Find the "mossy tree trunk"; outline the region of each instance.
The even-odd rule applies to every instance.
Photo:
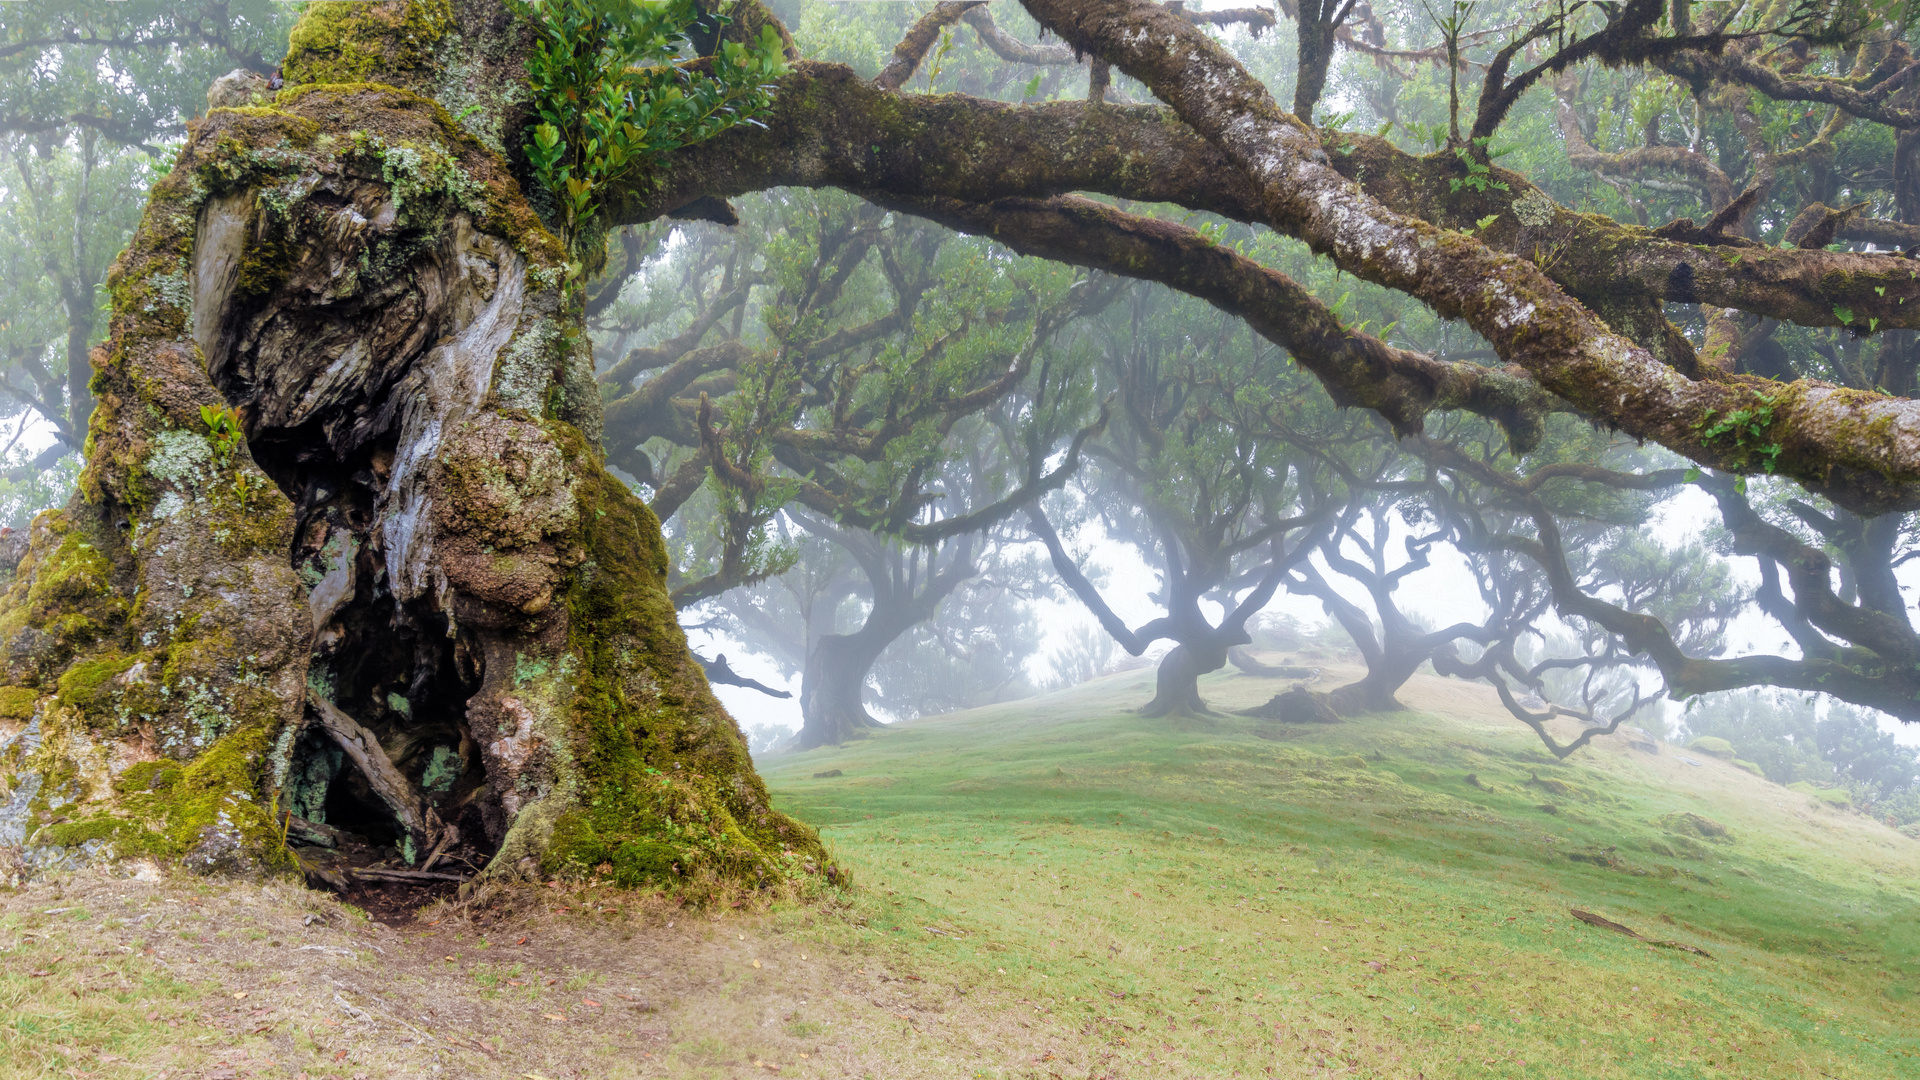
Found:
[[[825,861],[814,832],[772,810],[740,736],[688,652],[664,583],[668,563],[657,519],[603,468],[592,357],[562,248],[543,226],[504,153],[524,125],[526,94],[514,64],[526,45],[499,5],[433,3],[313,4],[294,33],[284,89],[265,106],[216,109],[196,125],[112,276],[112,338],[94,354],[96,407],[80,489],[66,510],[41,516],[0,612],[5,665],[0,711],[17,721],[0,759],[0,843],[24,844],[35,866],[147,854],[229,872],[292,867],[288,816],[359,828],[414,862],[428,843],[463,842],[489,858],[489,873],[604,874],[625,883],[776,882]],[[356,726],[411,791],[370,783],[338,751]]]

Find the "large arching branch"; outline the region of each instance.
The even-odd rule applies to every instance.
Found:
[[[1465,318],[1548,388],[1590,414],[1717,468],[1752,469],[1749,453],[1698,438],[1714,416],[1752,408],[1765,396],[1783,436],[1777,467],[1835,500],[1868,511],[1920,502],[1910,486],[1920,475],[1920,405],[1808,383],[1714,382],[1690,380],[1610,331],[1530,264],[1382,206],[1337,176],[1314,138],[1261,97],[1266,138],[1240,142],[1241,153],[1284,162],[1307,186],[1290,186],[1275,215],[1256,214],[1245,174],[1158,109],[1067,103],[1021,108],[948,95],[926,100],[881,92],[821,66],[801,65],[775,110],[790,109],[771,133],[721,138],[693,149],[666,182],[686,184],[678,201],[716,185],[738,192],[786,182],[981,200],[981,192],[1044,193],[1080,188],[1228,210],[1241,219],[1264,216],[1331,253],[1346,269],[1424,299],[1444,314]],[[1823,252],[1702,249],[1552,209],[1540,228],[1518,221],[1494,226],[1492,240],[1523,248],[1530,234],[1570,251],[1585,287],[1706,301],[1706,295],[1816,323],[1840,321],[1815,298],[1830,280],[1871,283],[1852,318],[1871,308],[1903,323],[1920,320],[1920,306],[1896,302],[1920,291],[1902,259]],[[1398,189],[1412,202],[1446,202],[1447,162],[1408,158],[1378,139],[1341,158],[1343,169],[1371,149],[1379,156],[1368,184]],[[1198,39],[1198,50],[1239,69],[1184,20],[1169,19],[1169,32]],[[1520,182],[1516,200],[1464,201],[1478,211],[1537,197]],[[1178,75],[1178,64],[1148,49],[1162,83]],[[1224,115],[1203,100],[1194,104],[1224,133]],[[1136,10],[1127,0],[1109,0],[1092,8]],[[630,203],[624,213],[651,213]]]
[[[1105,106],[1069,101],[1015,105],[954,94],[931,96],[885,93],[838,65],[799,63],[780,82],[766,130],[743,126],[677,153],[655,188],[614,190],[608,210],[616,224],[647,220],[705,194],[732,196],[777,186],[820,186],[909,197],[948,197],[974,202],[1084,192],[1149,203],[1170,203],[1248,223],[1264,222],[1257,190],[1226,156],[1162,106]],[[1372,135],[1339,132],[1337,153],[1319,158],[1385,207],[1455,231],[1472,231],[1483,244],[1533,261],[1571,294],[1592,301],[1621,297],[1737,308],[1805,325],[1920,328],[1920,287],[1907,260],[1888,256],[1772,249],[1730,238],[1713,250],[1600,216],[1568,212],[1521,176],[1495,167],[1491,179],[1506,187],[1480,192],[1458,186],[1466,168],[1451,154],[1414,156]]]
[[[1067,41],[1093,50],[1151,88],[1254,183],[1266,222],[1305,241],[1351,274],[1417,297],[1443,316],[1461,319],[1488,340],[1504,360],[1521,365],[1549,390],[1638,438],[1655,440],[1704,464],[1739,471],[1753,470],[1752,451],[1715,445],[1699,436],[1716,417],[1765,407],[1776,420],[1779,454],[1768,454],[1777,470],[1859,508],[1915,500],[1920,479],[1920,403],[1804,382],[1781,388],[1687,379],[1602,323],[1531,263],[1502,254],[1461,233],[1446,232],[1369,198],[1331,168],[1315,134],[1277,107],[1267,90],[1217,44],[1146,0],[1024,0],[1030,12]],[[1862,439],[1859,423],[1876,424],[1887,434]]]
[[[1288,350],[1295,360],[1319,377],[1337,402],[1379,411],[1400,433],[1418,432],[1430,411],[1461,408],[1497,420],[1518,447],[1537,444],[1547,414],[1560,406],[1517,369],[1444,361],[1395,347],[1345,327],[1325,305],[1294,281],[1182,225],[1130,214],[1091,200],[1070,196],[1050,200],[1004,199],[986,205],[949,199],[897,199],[878,192],[862,192],[870,199],[973,234],[991,236],[1017,252],[1159,282],[1245,319],[1254,331]]]
[[[1139,656],[1155,641],[1172,634],[1172,619],[1163,617],[1152,620],[1136,630],[1128,627],[1104,600],[1097,587],[1078,567],[1049,520],[1036,502],[1027,509],[1031,532],[1047,548],[1054,569],[1068,587],[1096,618],[1104,629],[1129,655]]]

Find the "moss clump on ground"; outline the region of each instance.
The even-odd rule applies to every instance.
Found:
[[[1662,816],[1655,822],[1659,827],[1674,836],[1725,844],[1733,843],[1732,833],[1725,825],[1699,814],[1691,812],[1674,812]]]
[[[1852,804],[1852,797],[1844,788],[1827,788],[1803,780],[1787,785],[1789,789],[1808,795],[1826,805],[1838,808],[1849,808]]]
[[[125,823],[117,819],[103,816],[80,821],[48,826],[35,834],[33,840],[36,845],[47,845],[63,847],[75,847],[97,840],[115,839],[119,836]]]
[[[1688,749],[1710,756],[1731,761],[1735,756],[1735,748],[1729,741],[1723,738],[1710,736],[1702,736],[1688,743]]]

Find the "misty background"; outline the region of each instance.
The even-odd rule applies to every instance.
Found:
[[[1406,568],[1417,537],[1427,564],[1399,582],[1398,610],[1423,629],[1489,621],[1492,562],[1407,501],[1420,469],[1373,416],[1341,410],[1280,351],[1191,298],[1017,257],[991,243],[825,193],[776,192],[734,200],[740,226],[669,220],[612,234],[588,304],[610,417],[610,461],[666,522],[682,623],[700,657],[788,697],[721,682],[716,689],[759,755],[787,749],[802,726],[806,671],[825,637],[852,635],[877,612],[877,582],[891,574],[906,620],[856,679],[853,708],[886,723],[1041,695],[1110,673],[1159,665],[1177,643],[1156,639],[1133,657],[1069,586],[1024,511],[926,543],[912,538],[1010,501],[1045,509],[1073,561],[1123,624],[1138,628],[1166,611],[1168,525],[1141,508],[1172,515],[1256,417],[1312,436],[1245,449],[1251,481],[1228,532],[1348,498],[1352,542],[1291,533],[1304,552],[1245,625],[1256,653],[1334,660],[1360,655],[1314,585],[1365,610],[1369,592],[1327,558],[1369,534],[1382,544],[1385,572]],[[18,531],[72,493],[85,435],[87,350],[105,339],[109,268],[215,76],[280,55],[292,9],[265,1],[224,5],[219,27],[182,33],[164,4],[112,5],[129,26],[187,43],[137,49],[46,45],[33,63],[12,60],[0,97],[53,118],[0,134],[0,523]],[[1825,786],[1904,824],[1920,820],[1913,753],[1920,733],[1886,715],[1812,695],[1753,688],[1676,703],[1660,698],[1661,676],[1582,623],[1543,606],[1520,637],[1535,658],[1564,653],[1593,677],[1545,679],[1528,700],[1568,707],[1599,725],[1629,709],[1628,723],[1680,743],[1716,737],[1775,780]],[[1765,581],[1753,560],[1734,556],[1710,495],[1683,482],[1594,521],[1588,549],[1660,564],[1656,572],[1583,568],[1597,593],[1651,611],[1679,578],[1715,583],[1705,610],[1673,616],[1704,654],[1798,653],[1793,639],[1752,600]],[[1290,272],[1345,319],[1402,347],[1457,359],[1485,354],[1485,343],[1398,296],[1332,272],[1295,242],[1200,214],[1180,219]],[[1445,120],[1446,79],[1432,64],[1385,68],[1342,53],[1319,117],[1332,127],[1418,142]],[[916,77],[928,89],[1027,102],[1075,96],[1085,85],[1084,59],[1053,52],[1037,67],[1006,64],[982,23],[952,28]],[[1626,218],[1700,213],[1698,191],[1605,183],[1572,168],[1545,109],[1514,117],[1510,159],[1565,205]],[[830,386],[857,402],[929,377],[972,387],[1009,368],[1026,372],[990,406],[964,412],[936,393],[914,406],[941,419],[870,455],[812,448],[845,437]],[[874,74],[919,4],[790,1],[773,5],[829,58]],[[1572,92],[1602,142],[1631,123],[1687,126],[1672,87],[1642,72],[1601,72]],[[1685,466],[1666,452],[1611,440],[1569,423],[1556,452],[1642,474]],[[1224,23],[1220,31],[1250,67],[1277,86],[1293,80],[1291,29]],[[1251,546],[1193,603],[1216,625],[1261,588]],[[1807,331],[1782,347],[1798,363],[1841,363],[1859,343]],[[799,376],[778,374],[803,330],[839,350]],[[1761,476],[1742,495],[1782,515],[1797,489]],[[1155,449],[1154,408],[1197,449],[1178,461]],[[1109,402],[1132,393],[1152,407],[1118,404],[1077,462],[1067,448]],[[1890,554],[1910,622],[1917,570],[1905,538]],[[1041,40],[1017,6],[995,3],[996,33]],[[1352,472],[1364,458],[1385,495],[1362,508]],[[1419,12],[1381,12],[1383,32],[1424,35]],[[1429,435],[1493,445],[1464,421]],[[1684,332],[1705,335],[1704,314],[1675,309]],[[1144,101],[1145,88],[1115,74],[1117,98]],[[799,433],[779,446],[743,436],[777,429]],[[37,14],[9,6],[0,16],[17,30]],[[1308,477],[1330,453],[1340,474]]]

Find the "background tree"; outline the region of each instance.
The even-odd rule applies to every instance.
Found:
[[[1550,460],[1516,476],[1511,458],[1467,425],[1447,441],[1424,437],[1413,445],[1433,472],[1433,511],[1468,557],[1490,615],[1477,657],[1467,662],[1450,650],[1434,655],[1436,671],[1491,681],[1510,712],[1530,726],[1557,756],[1565,757],[1600,733],[1610,733],[1654,698],[1638,679],[1642,672],[1658,673],[1672,686],[1671,664],[1706,663],[1725,650],[1727,624],[1748,602],[1724,563],[1694,541],[1666,547],[1642,531],[1661,498],[1686,479],[1682,469],[1629,470],[1645,463],[1645,450],[1590,431],[1560,424]],[[1571,743],[1561,744],[1545,723],[1557,716],[1571,716],[1586,726]],[[1657,651],[1635,646],[1651,632],[1661,636]]]
[[[1704,277],[1677,245],[1679,224],[1661,234],[1638,238],[1585,218],[1574,224],[1519,174],[1494,171],[1492,132],[1503,129],[1523,137],[1538,126],[1545,139],[1523,139],[1522,145],[1537,148],[1518,158],[1507,155],[1504,160],[1530,169],[1558,193],[1568,172],[1557,171],[1553,160],[1555,109],[1513,110],[1522,95],[1558,95],[1561,88],[1549,77],[1602,57],[1631,80],[1642,57],[1686,54],[1689,64],[1712,53],[1712,35],[1731,28],[1793,35],[1806,30],[1805,22],[1769,24],[1766,10],[1738,8],[1703,35],[1688,29],[1684,11],[1664,26],[1665,11],[1657,5],[1637,5],[1609,15],[1582,9],[1515,24],[1505,8],[1483,8],[1486,24],[1441,27],[1446,47],[1462,58],[1490,65],[1477,105],[1459,94],[1463,81],[1448,64],[1431,68],[1410,62],[1433,57],[1430,34],[1436,29],[1414,16],[1383,22],[1379,32],[1341,37],[1347,48],[1344,73],[1337,69],[1332,82],[1350,101],[1367,103],[1349,123],[1372,123],[1365,114],[1387,112],[1389,142],[1341,132],[1329,161],[1335,170],[1361,181],[1371,197],[1386,199],[1386,209],[1405,208],[1455,228],[1476,243],[1520,254],[1652,356],[1692,379],[1692,419],[1654,435],[1698,460],[1738,470],[1774,467],[1799,444],[1811,452],[1812,443],[1770,442],[1765,437],[1795,423],[1773,404],[1743,396],[1745,389],[1715,405],[1706,400],[1729,391],[1697,376],[1702,339],[1689,337],[1689,305],[1720,306],[1753,313],[1754,305],[1773,305],[1772,316],[1815,327],[1846,327],[1861,309],[1852,306],[1855,299],[1875,307],[1868,328],[1871,334],[1904,318],[1888,310],[1884,294],[1850,293],[1845,303],[1792,308],[1784,293],[1743,292],[1744,273]],[[1439,349],[1439,366],[1422,368],[1419,360],[1387,348],[1365,363],[1353,363],[1354,335],[1332,338],[1311,329],[1327,310],[1300,303],[1303,298],[1243,256],[1251,251],[1266,259],[1275,256],[1273,246],[1239,241],[1229,253],[1213,248],[1191,232],[1061,200],[1045,205],[1001,198],[987,210],[977,189],[964,195],[958,175],[977,176],[992,190],[991,163],[956,161],[955,170],[930,191],[921,179],[896,177],[888,181],[894,194],[876,194],[869,184],[862,192],[889,205],[1000,235],[1019,249],[1100,266],[1126,266],[1248,316],[1260,332],[1291,347],[1302,364],[1326,381],[1340,401],[1364,404],[1381,411],[1403,432],[1440,401],[1461,403],[1500,422],[1523,452],[1535,444],[1546,429],[1541,417],[1558,406],[1528,390],[1528,381],[1507,384],[1500,369],[1480,366],[1481,357],[1521,358],[1483,318],[1469,313],[1457,347]],[[1198,208],[1219,210],[1228,217],[1275,223],[1271,216],[1249,211],[1246,199],[1209,186],[1219,176],[1182,173],[1178,184],[1171,182],[1174,161],[1204,159],[1209,151],[1162,145],[1133,160],[1158,162],[1164,167],[1154,177],[1116,165],[1100,177],[1082,163],[1041,183],[1043,193],[1078,187],[1127,196],[1169,197]],[[1604,364],[1569,382],[1551,376],[1545,384],[1568,403],[1646,434],[1645,417],[1673,414],[1666,404],[1639,411],[1622,405],[1632,394],[1610,404],[1595,397],[1591,389],[1604,381]],[[942,11],[931,14],[902,39],[893,57],[910,72],[940,41],[957,40],[920,32],[930,25],[950,27],[961,14],[977,27],[980,16]],[[1631,278],[1605,277],[1604,268],[1579,266],[1567,254],[1583,250],[1616,250],[1622,242],[1655,259]],[[1782,93],[1786,100],[1799,93],[1844,98],[1831,84],[1771,82],[1763,73],[1737,66],[1719,69],[1716,76]],[[1090,5],[1065,36],[1091,32],[1092,20],[1158,20],[1150,6],[1135,4]],[[1395,283],[1339,254],[1339,244],[1303,218],[1280,228],[1335,251],[1335,262],[1367,280],[1391,286]],[[1724,679],[1727,667],[1687,667],[1670,658],[1661,670],[1680,684],[1673,688],[1681,694],[1699,692],[1713,682],[1688,682],[1707,672]],[[1203,135],[1212,130],[1203,103],[1180,101],[1176,77],[1155,88]],[[1284,78],[1289,66],[1271,51],[1253,47],[1249,38],[1229,39],[1237,55]],[[816,177],[802,182],[851,183],[851,174],[830,160],[816,159],[789,178]],[[992,42],[997,54],[1043,65],[1058,61],[1052,53],[1022,52],[1019,40],[1002,31]],[[1801,256],[1744,251],[1733,254],[1731,265],[1757,267],[1755,260],[1786,269]],[[1461,312],[1425,296],[1430,308],[1408,311],[1402,303],[1397,321]],[[1029,160],[1048,160],[1071,142],[1064,127],[1050,146],[1032,145]],[[1835,107],[1874,114],[1874,120],[1893,119],[1893,115],[1860,99],[1847,99]],[[1856,621],[1852,633],[1893,634],[1885,641],[1897,650],[1903,648],[1899,625],[1871,630]],[[1431,170],[1423,174],[1406,151],[1440,147]],[[1091,118],[1112,133],[1127,128],[1128,117],[1118,113]],[[1379,48],[1380,40],[1397,32],[1408,36],[1410,49]],[[1802,476],[1817,487],[1831,485],[1838,474],[1822,466],[1817,477]],[[1476,280],[1464,262],[1456,273],[1437,275],[1428,280]],[[1141,55],[1136,73],[1153,85],[1152,57]],[[1383,176],[1412,177],[1411,186],[1383,187],[1377,180]],[[1030,10],[1044,23],[1065,12],[1040,5]],[[1642,94],[1641,121],[1660,100],[1657,94]],[[1192,40],[1190,32],[1168,22],[1169,40]],[[1873,678],[1903,679],[1894,665],[1882,665]],[[1649,45],[1663,33],[1677,34],[1678,47]],[[943,71],[965,77],[944,52],[937,57]],[[1559,355],[1580,356],[1580,343],[1569,337]],[[1296,270],[1304,264],[1282,247],[1280,260]],[[1843,503],[1860,506],[1861,492],[1839,492]],[[1826,673],[1807,668],[1791,669],[1810,682]],[[1656,315],[1663,303],[1673,306],[1675,324]],[[882,85],[911,87],[910,80],[894,74]],[[1514,74],[1513,63],[1525,54],[1533,66]],[[920,142],[914,149],[939,157],[939,146]],[[1508,212],[1476,217],[1469,210],[1504,208]],[[1460,145],[1445,145],[1456,126],[1461,131]],[[1036,190],[1030,187],[998,189],[1025,196]],[[1378,86],[1365,86],[1368,73],[1379,74]],[[1768,59],[1792,69],[1797,60]],[[1712,173],[1697,169],[1689,175],[1711,179]],[[1308,280],[1321,278],[1306,261]],[[1631,215],[1631,209],[1620,203],[1614,213]],[[1672,70],[1677,62],[1661,59],[1658,65]],[[1442,339],[1454,336],[1454,329],[1443,325]],[[1041,128],[1047,123],[1037,112],[1031,119]],[[859,111],[852,98],[847,99],[851,116]],[[1708,136],[1690,136],[1690,143],[1712,138]],[[1902,85],[1896,80],[1884,84],[1890,90]],[[1072,124],[1089,122],[1076,113]],[[785,161],[778,149],[771,162]],[[1608,268],[1625,265],[1614,258]],[[1549,40],[1555,48],[1542,53]]]
[[[785,508],[810,535],[831,539],[865,575],[866,623],[856,632],[809,634],[801,695],[804,746],[836,743],[878,725],[863,704],[870,668],[895,640],[936,615],[947,596],[975,574],[973,534],[996,524],[1037,492],[1060,485],[1078,464],[1077,454],[1046,470],[1055,441],[1019,435],[1005,404],[1011,394],[1048,417],[1063,374],[1033,366],[1061,325],[1106,303],[1112,291],[926,225],[841,198],[799,197],[761,203],[761,228],[732,235],[703,234],[669,266],[653,270],[651,293],[694,287],[700,299],[683,319],[658,328],[662,344],[635,346],[601,381],[621,388],[608,410],[613,438],[631,447],[619,458],[655,487],[655,511],[683,516],[670,530],[681,542],[674,601],[684,607],[785,571],[799,552],[774,541],[768,529]],[[618,303],[604,317],[625,332],[644,327],[666,307],[649,298],[633,301],[623,323]],[[679,454],[679,463],[664,480],[645,447],[664,460]],[[747,334],[749,310],[766,328],[763,339]]]
[[[12,405],[10,419],[26,410],[54,436],[46,451],[16,463],[8,478],[18,483],[82,448],[91,407],[89,352],[101,338],[106,269],[134,231],[148,187],[159,178],[189,119],[206,111],[210,83],[235,67],[267,72],[284,49],[293,13],[284,5],[262,0],[168,3],[134,0],[114,7],[40,4],[10,12],[0,35],[0,149],[6,177],[0,181],[0,264],[8,270],[0,284],[0,400]]]
[[[1137,628],[1128,628],[1074,561],[1041,505],[1027,511],[1033,534],[1043,542],[1062,581],[1127,652],[1137,656],[1161,638],[1176,642],[1160,664],[1155,698],[1141,710],[1147,716],[1209,712],[1198,691],[1198,677],[1226,665],[1228,650],[1251,641],[1245,626],[1270,601],[1287,568],[1304,556],[1326,513],[1309,474],[1318,464],[1277,439],[1263,438],[1263,419],[1286,399],[1286,359],[1278,350],[1253,343],[1242,327],[1150,286],[1134,286],[1126,303],[1095,329],[1099,377],[1117,399],[1117,419],[1091,452],[1098,464],[1081,488],[1089,518],[1097,518],[1106,537],[1135,547],[1161,575],[1155,600],[1167,613]],[[1220,616],[1210,617],[1202,604],[1217,606]]]
[[[1039,690],[1027,662],[1041,651],[1044,639],[1034,602],[1048,593],[1045,563],[1011,520],[981,535],[975,562],[978,573],[959,586],[931,620],[915,628],[881,655],[871,672],[874,703],[892,715],[907,719],[1026,698]]]
[[[1724,740],[1737,764],[1760,771],[1773,782],[1815,792],[1823,798],[1848,802],[1903,829],[1909,836],[1920,830],[1920,765],[1913,747],[1900,745],[1893,736],[1879,730],[1872,712],[1835,705],[1821,718],[1815,699],[1802,695],[1783,695],[1752,689],[1691,702],[1682,717],[1686,739]],[[1721,746],[1697,741],[1690,744],[1700,752],[1721,752]]]
[[[1401,471],[1407,463],[1392,445],[1362,438],[1359,446],[1346,450],[1350,461],[1370,454],[1374,459],[1363,473],[1342,468],[1347,489],[1346,503],[1315,551],[1328,570],[1324,574],[1311,557],[1301,559],[1285,580],[1289,591],[1316,598],[1352,641],[1368,671],[1360,680],[1331,691],[1328,705],[1340,716],[1404,709],[1394,694],[1416,671],[1461,640],[1485,643],[1497,632],[1493,627],[1465,620],[1430,629],[1403,608],[1397,594],[1407,579],[1429,569],[1433,545],[1448,538],[1445,529],[1413,530],[1432,524],[1424,507],[1411,496],[1415,483]],[[1365,600],[1357,602],[1332,583],[1342,579],[1357,585]]]
[[[863,699],[896,717],[911,718],[1026,696],[1036,690],[1024,663],[1039,649],[1042,638],[1030,603],[1045,591],[1040,567],[1020,539],[1003,536],[1004,524],[979,536],[973,561],[977,574],[958,583],[928,620],[913,626],[886,646],[867,672],[859,673],[866,684]],[[820,635],[846,633],[871,610],[871,586],[846,548],[827,538],[837,531],[828,526],[819,535],[797,527],[801,512],[790,535],[799,555],[793,568],[758,585],[729,591],[697,610],[702,628],[720,631],[768,660],[788,679],[801,675]],[[856,543],[868,543],[887,553],[880,561],[927,558],[925,551],[901,548],[869,533],[851,533]],[[790,733],[782,730],[776,741],[786,743]]]

